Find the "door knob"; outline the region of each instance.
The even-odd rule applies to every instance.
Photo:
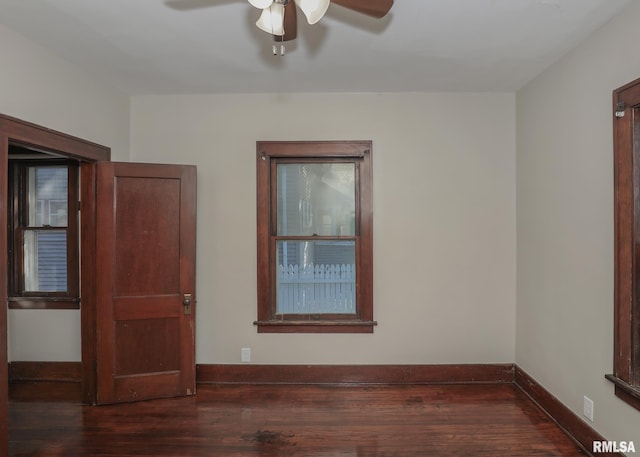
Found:
[[[184,315],[190,315],[191,313],[192,295],[190,294],[184,294],[183,297],[183,309]]]

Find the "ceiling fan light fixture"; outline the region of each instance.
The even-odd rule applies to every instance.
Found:
[[[263,9],[262,13],[256,24],[258,28],[270,34],[280,36],[284,36],[284,5],[281,3],[273,2],[270,7]]]
[[[269,8],[272,4],[274,0],[248,0],[250,4],[256,8],[261,9]]]
[[[302,10],[309,24],[315,24],[323,17],[327,10],[330,4],[330,0],[295,0],[296,5]]]

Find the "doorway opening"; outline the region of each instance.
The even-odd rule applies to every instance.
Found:
[[[91,170],[87,165],[100,161],[110,161],[111,152],[109,148],[18,119],[0,114],[0,182],[8,183],[10,151],[14,159],[22,152],[32,158],[44,156],[48,158],[53,157],[74,161],[79,164],[84,184],[91,183],[93,178]],[[0,454],[7,455],[9,439],[8,432],[8,380],[9,376],[8,353],[8,312],[0,313]],[[0,187],[0,252],[4,258],[0,262],[0,302],[8,303],[9,281],[8,257],[9,243],[8,224],[9,189],[7,184]],[[81,237],[79,263],[87,262],[82,253],[84,247],[91,247],[92,236],[89,231],[86,237]],[[80,278],[80,302],[87,290]],[[82,372],[89,374],[92,370],[88,367],[82,366]],[[86,360],[84,344],[81,359]],[[83,373],[83,396],[86,377]],[[87,381],[95,381],[95,375]],[[90,220],[81,223],[90,225]],[[85,319],[84,314],[81,319]]]
[[[8,153],[7,206],[7,244],[8,340],[9,382],[34,378],[57,379],[66,382],[65,389],[80,393],[80,327],[76,315],[80,313],[79,268],[79,160],[66,158],[54,152],[30,149],[22,145],[9,143]],[[77,362],[60,362],[74,357]],[[76,355],[67,348],[78,348]],[[62,359],[57,354],[65,354]]]

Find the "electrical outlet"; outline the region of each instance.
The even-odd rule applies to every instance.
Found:
[[[594,402],[590,399],[588,397],[584,396],[583,409],[583,415],[592,422],[593,422],[594,418]]]
[[[241,362],[246,363],[250,363],[251,361],[251,348],[241,348]]]

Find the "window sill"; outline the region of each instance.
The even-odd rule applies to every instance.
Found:
[[[635,386],[631,385],[619,378],[611,374],[609,374],[604,377],[615,384],[615,395],[636,409],[640,410],[640,387]]]
[[[258,333],[373,333],[373,329],[377,325],[377,321],[285,321],[280,320],[276,321],[258,321],[254,322],[258,329]]]
[[[80,301],[78,298],[62,297],[8,297],[8,308],[11,309],[68,309],[66,310],[80,309]]]

